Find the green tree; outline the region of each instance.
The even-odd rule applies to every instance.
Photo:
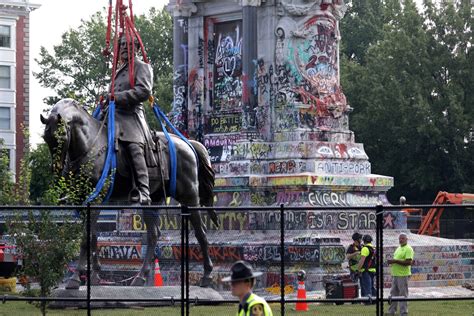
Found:
[[[376,43],[381,37],[383,32],[384,4],[382,0],[353,0],[348,2],[348,9],[346,15],[341,21],[340,27],[343,38],[341,50],[343,57],[361,64],[365,64],[365,55],[369,46]]]
[[[0,205],[11,204],[13,201],[14,183],[12,174],[9,168],[9,164],[10,160],[7,150],[3,148],[3,139],[0,139],[0,187],[2,188],[0,191]]]
[[[79,239],[81,226],[76,223],[71,216],[63,214],[61,218],[61,223],[56,222],[57,216],[54,215],[53,211],[44,210],[39,212],[28,211],[26,222],[20,215],[15,219],[8,222],[9,232],[15,239],[16,246],[23,259],[23,264],[21,273],[38,281],[40,286],[39,297],[49,297],[52,290],[64,276],[65,267],[77,254],[79,250]],[[44,301],[37,304],[43,315],[46,315],[47,302]],[[27,293],[32,293],[28,287]]]
[[[367,46],[363,63],[357,59],[343,58],[342,80],[348,99],[355,108],[351,121],[359,141],[364,143],[375,173],[391,175],[395,177],[395,187],[388,192],[391,200],[396,202],[401,194],[405,195],[412,201],[431,201],[438,190],[457,192],[472,190],[472,147],[472,140],[473,112],[472,93],[468,87],[472,86],[472,66],[469,62],[472,37],[470,18],[466,6],[459,2],[442,2],[438,8],[426,0],[424,15],[420,14],[413,0],[386,0],[384,4],[382,33],[380,39]]]
[[[29,156],[29,168],[31,169],[30,198],[31,202],[35,204],[40,203],[44,203],[45,194],[54,184],[54,179],[52,171],[52,161],[48,146],[44,143],[39,143],[36,149],[32,150]]]
[[[87,20],[83,20],[78,28],[69,30],[63,34],[61,43],[54,46],[52,52],[47,51],[44,47],[41,48],[40,56],[36,61],[39,65],[40,71],[34,75],[44,87],[52,88],[56,94],[44,100],[51,105],[57,102],[59,98],[72,97],[93,108],[99,97],[107,92],[110,81],[111,69],[111,60],[107,60],[101,55],[105,45],[106,27],[106,16],[99,11]],[[152,8],[147,15],[140,15],[135,18],[135,24],[143,40],[149,59],[154,71],[154,93],[164,110],[169,111],[172,99],[172,18],[164,9],[158,10]],[[151,113],[147,108],[147,114]]]
[[[66,211],[58,211],[43,210],[39,211],[16,212],[16,216],[8,219],[7,224],[9,234],[15,237],[16,246],[23,260],[22,274],[39,282],[40,288],[39,294],[28,290],[28,294],[34,293],[42,297],[50,296],[52,290],[64,276],[66,264],[78,255],[80,238],[85,227],[85,214],[80,212],[79,217]],[[30,187],[36,202],[53,205],[57,205],[61,202],[75,205],[82,204],[88,194],[92,193],[92,183],[91,179],[92,163],[83,165],[77,175],[69,174],[64,176],[57,169],[53,174],[51,170],[52,162],[56,162],[61,156],[63,136],[66,132],[64,123],[60,123],[55,138],[59,140],[58,149],[50,159],[49,148],[44,144],[40,144],[38,148],[24,158],[21,168],[27,171],[20,171],[19,183],[24,184],[20,188]],[[23,204],[29,204],[29,194],[17,190],[13,197],[13,201]],[[44,316],[46,313],[47,302],[40,302],[38,305]],[[96,201],[102,201],[109,184],[107,181],[105,187]],[[30,185],[29,181],[30,178],[34,179]]]
[[[39,64],[40,72],[33,74],[44,87],[50,88],[55,91],[56,95],[48,97],[45,102],[51,105],[55,103],[61,98],[72,97],[91,106],[98,100],[98,96],[106,92],[110,74],[109,66],[106,60],[102,55],[102,51],[104,48],[106,28],[105,22],[105,18],[99,11],[88,20],[83,20],[81,24],[78,28],[69,30],[63,34],[61,44],[54,46],[52,53],[48,52],[43,46],[40,50],[40,57],[34,60]]]

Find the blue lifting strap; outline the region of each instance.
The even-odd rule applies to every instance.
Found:
[[[112,99],[109,103],[107,117],[108,121],[107,138],[107,152],[104,167],[100,178],[96,185],[94,190],[84,203],[86,204],[91,202],[97,198],[104,186],[107,178],[110,172],[111,177],[110,184],[107,194],[102,202],[107,202],[112,194],[114,184],[116,168],[115,138],[115,103]],[[100,106],[98,106],[94,112],[93,116],[96,118],[100,112]]]
[[[167,125],[172,129],[173,133],[177,135],[181,139],[188,144],[193,151],[195,155],[197,163],[199,163],[198,156],[194,148],[184,135],[177,130],[172,124],[166,116],[160,109],[156,101],[153,106],[153,110],[155,115],[161,126],[163,132],[167,140],[170,154],[170,186],[169,190],[170,192],[170,196],[174,198],[176,197],[177,166],[176,147],[173,141],[166,128]],[[164,120],[165,124],[162,124]]]
[[[92,116],[96,119],[98,119],[99,116],[101,111],[101,106],[100,102],[99,102],[96,107],[94,111],[93,112]]]

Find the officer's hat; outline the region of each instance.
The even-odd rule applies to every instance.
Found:
[[[245,280],[252,279],[262,275],[262,273],[260,272],[254,272],[252,268],[249,263],[240,260],[240,261],[235,262],[231,268],[231,272],[232,272],[231,276],[226,277],[221,280],[224,282],[240,281]]]

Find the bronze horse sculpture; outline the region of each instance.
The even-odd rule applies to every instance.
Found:
[[[91,183],[95,186],[101,174],[105,160],[107,145],[107,131],[106,122],[102,122],[95,119],[77,102],[71,99],[63,99],[54,105],[48,118],[41,116],[41,122],[45,125],[44,138],[52,155],[59,154],[59,161],[53,161],[53,169],[65,175],[70,174],[77,175],[81,165],[92,163],[90,175]],[[214,174],[206,148],[200,142],[189,140],[195,151],[185,142],[178,137],[173,135],[177,157],[177,172],[176,201],[186,206],[213,206]],[[147,227],[147,239],[148,245],[146,253],[142,267],[131,283],[132,286],[143,286],[153,269],[154,249],[161,233],[155,219],[154,210],[144,209],[144,221]],[[189,217],[203,255],[204,274],[201,280],[201,286],[209,286],[213,265],[208,252],[208,243],[206,235],[206,228],[198,211],[191,210]],[[91,284],[98,284],[100,280],[100,265],[97,255],[97,226],[98,212],[91,212],[91,254],[94,254],[91,261]],[[126,173],[116,172],[115,180],[110,202],[126,201],[133,184]],[[66,284],[66,288],[77,289],[80,284],[80,274],[84,273],[87,260],[86,238],[83,236],[78,264],[76,271]],[[150,195],[153,203],[162,203],[169,181],[166,177],[156,178],[150,177]],[[117,158],[118,163],[117,170],[127,169],[126,160]],[[211,209],[208,215],[217,226],[218,222],[215,211]],[[64,133],[58,133],[59,126],[64,126]],[[156,174],[156,170],[150,170],[150,174]],[[157,151],[157,161],[161,161]]]

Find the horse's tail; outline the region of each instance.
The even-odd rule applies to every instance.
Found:
[[[208,207],[213,206],[214,200],[214,187],[215,173],[210,163],[210,159],[206,148],[200,143],[196,141],[190,140],[190,142],[194,148],[197,154],[199,166],[198,170],[199,186],[199,192],[200,202],[201,206],[206,206]],[[217,215],[214,209],[209,209],[208,213],[211,219],[216,226],[219,226],[219,223]]]

